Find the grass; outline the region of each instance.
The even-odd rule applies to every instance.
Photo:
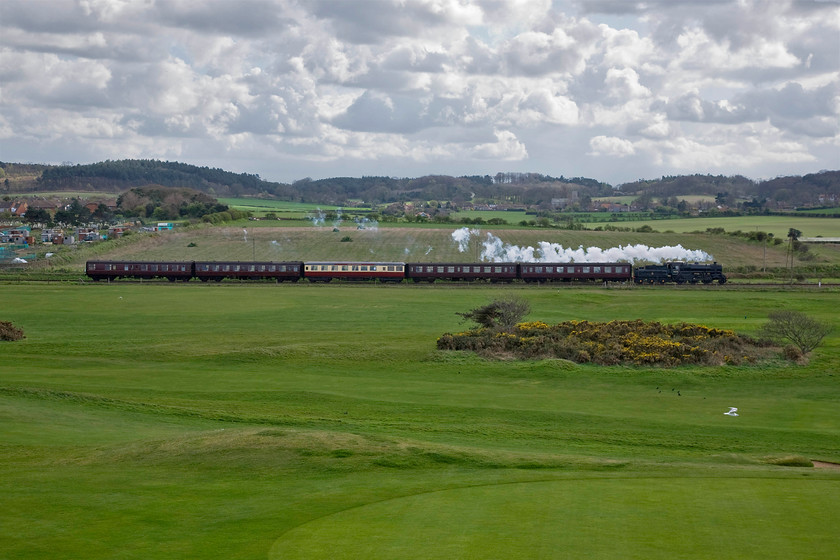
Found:
[[[24,341],[0,343],[0,486],[4,557],[305,558],[413,557],[554,558],[561,551],[589,557],[702,558],[711,556],[824,558],[834,555],[840,474],[804,466],[808,460],[840,461],[840,394],[836,374],[840,360],[840,335],[837,328],[803,367],[779,361],[759,367],[605,368],[552,360],[525,362],[485,361],[471,355],[435,351],[436,336],[462,327],[454,313],[485,303],[508,288],[427,286],[187,285],[114,284],[108,285],[3,285],[3,317],[26,331]],[[516,288],[534,309],[528,319],[553,323],[568,319],[690,321],[753,335],[772,310],[784,305],[837,325],[838,292]],[[739,406],[739,418],[723,416],[728,406]]]
[[[478,228],[479,232],[465,253],[460,253],[451,236],[455,228],[395,228],[382,226],[376,229],[357,230],[354,224],[341,226],[337,232],[331,227],[253,227],[248,223],[238,226],[184,228],[158,234],[140,235],[90,246],[71,248],[59,248],[60,252],[51,262],[63,266],[71,266],[80,271],[85,260],[92,258],[108,259],[157,260],[302,260],[337,259],[423,262],[478,261],[482,249],[481,245],[488,232],[498,236],[503,242],[523,247],[538,247],[539,242],[545,241],[573,248],[581,246],[606,248],[638,244],[653,246],[680,245],[687,249],[700,249],[710,254],[726,268],[749,265],[756,267],[784,267],[786,260],[786,245],[768,245],[765,255],[763,244],[725,235],[649,233],[624,232]],[[809,265],[840,265],[840,251],[831,246],[812,246],[811,251],[816,257]],[[353,242],[341,242],[348,235]]]
[[[340,206],[325,205],[255,198],[219,198],[220,202],[238,210],[249,211],[256,216],[263,216],[271,211],[279,218],[285,220],[305,220],[319,212],[325,212],[341,210]],[[358,209],[348,209],[344,212],[353,211]]]
[[[32,192],[11,193],[8,195],[12,198],[19,197],[24,198],[28,198],[36,196],[42,198],[51,198],[49,197],[66,198],[93,199],[97,200],[108,199],[115,199],[119,197],[120,193],[93,191],[30,191]]]
[[[661,232],[669,230],[678,233],[697,231],[703,232],[708,228],[723,228],[728,232],[740,230],[744,232],[759,231],[773,233],[775,237],[786,239],[789,229],[793,228],[801,231],[803,237],[835,237],[840,236],[840,219],[802,216],[739,216],[733,217],[685,218],[641,221],[632,223],[632,227],[636,228],[645,225],[649,225],[654,229]],[[601,224],[589,224],[594,227]]]

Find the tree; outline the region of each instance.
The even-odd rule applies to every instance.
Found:
[[[28,209],[24,217],[24,221],[28,223],[41,223],[45,224],[51,222],[51,217],[48,211],[44,209],[40,208],[35,208],[31,209]]]
[[[794,242],[802,235],[802,232],[794,228],[790,228],[787,236],[789,240],[789,245],[788,252],[790,260],[790,265],[791,271],[794,263],[793,246]]]
[[[465,313],[455,313],[483,327],[504,332],[509,331],[529,313],[530,309],[529,303],[521,298],[514,296],[510,296],[494,300],[488,304],[471,310]]]
[[[824,338],[831,330],[831,326],[820,322],[798,311],[792,310],[781,310],[770,313],[768,322],[761,327],[761,334],[767,338],[778,341],[787,340],[792,343],[805,355],[818,346]]]

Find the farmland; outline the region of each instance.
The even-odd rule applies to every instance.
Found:
[[[700,249],[710,254],[727,269],[746,266],[783,269],[786,261],[786,245],[764,245],[728,235],[681,233],[656,233],[535,229],[478,228],[465,252],[461,253],[452,238],[453,227],[400,228],[382,227],[360,230],[353,226],[333,231],[333,227],[252,227],[250,222],[243,222],[241,226],[229,225],[218,227],[201,226],[148,235],[139,235],[64,251],[48,260],[52,269],[78,273],[87,259],[170,260],[260,260],[269,261],[333,259],[423,262],[478,261],[488,232],[498,236],[504,243],[525,247],[537,247],[542,240],[575,249],[580,246],[606,248],[638,244],[655,247],[680,245],[688,249]],[[813,246],[810,251],[815,257],[805,265],[803,274],[812,277],[815,266],[837,266],[840,262],[840,253],[836,245]],[[48,263],[41,259],[41,267]]]
[[[634,223],[634,227],[649,225],[657,231],[673,231],[679,233],[683,233],[695,231],[704,231],[709,228],[723,228],[727,231],[764,231],[770,233],[779,238],[786,238],[789,229],[793,228],[801,231],[804,237],[835,237],[840,236],[840,219],[828,218],[816,218],[805,216],[740,216],[732,217],[686,218],[677,219],[645,220]],[[595,226],[600,224],[591,224]]]
[[[493,361],[434,349],[439,334],[465,328],[453,312],[468,309],[504,292],[490,287],[402,286],[94,285],[4,284],[3,316],[25,330],[25,341],[3,344],[0,366],[0,482],[5,506],[0,513],[5,557],[440,558],[556,558],[558,553],[598,558],[704,558],[726,554],[735,558],[827,558],[836,550],[840,471],[810,467],[811,460],[840,462],[840,335],[836,315],[838,291],[516,289],[532,306],[531,320],[555,322],[568,319],[690,321],[753,335],[771,311],[783,305],[833,323],[835,330],[804,366],[780,361],[756,367],[686,367],[673,369],[579,365],[563,361]],[[739,418],[723,416],[728,406],[739,406]]]

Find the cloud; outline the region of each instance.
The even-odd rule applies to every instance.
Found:
[[[4,0],[0,52],[2,85],[0,138],[4,159],[28,161],[93,161],[109,157],[182,157],[191,162],[238,169],[282,181],[347,169],[404,176],[406,169],[439,173],[494,173],[498,161],[519,170],[618,181],[679,171],[706,172],[708,166],[762,176],[776,174],[784,163],[793,173],[835,167],[840,109],[840,10],[837,3],[779,1],[441,0],[390,0],[357,2],[274,0],[192,2]]]
[[[477,145],[472,151],[474,156],[479,159],[509,160],[514,161],[528,158],[527,150],[511,131],[503,131],[494,131],[496,138],[496,142]]]
[[[608,156],[623,157],[635,154],[635,149],[632,143],[627,140],[615,137],[602,136],[593,137],[589,143],[591,150],[589,155],[600,156]]]

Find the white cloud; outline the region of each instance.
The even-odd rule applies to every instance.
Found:
[[[257,0],[245,3],[227,0],[152,2],[141,0],[81,0],[75,4],[42,0],[3,0],[4,33],[0,37],[0,139],[4,159],[28,161],[94,161],[109,157],[177,157],[218,166],[256,165],[248,171],[281,181],[343,170],[402,175],[407,168],[429,173],[495,173],[497,160],[522,166],[522,170],[569,176],[586,175],[612,182],[672,172],[707,172],[709,167],[767,177],[786,164],[793,174],[837,166],[830,147],[838,145],[840,103],[840,9],[837,4],[747,0],[617,2],[612,0],[387,0],[376,2]]]
[[[589,155],[598,156],[606,156],[623,157],[632,155],[636,152],[633,143],[625,139],[614,137],[601,136],[592,137],[589,144],[591,149]]]
[[[475,157],[482,159],[490,159],[508,161],[513,161],[527,159],[528,155],[526,147],[518,140],[513,132],[504,130],[493,131],[496,137],[496,142],[477,145],[472,151]]]

